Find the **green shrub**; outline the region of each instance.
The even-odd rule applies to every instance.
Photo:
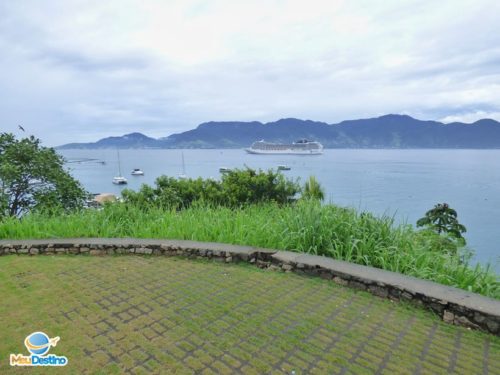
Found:
[[[304,185],[302,197],[308,199],[313,199],[321,201],[325,200],[324,199],[324,191],[320,184],[314,176],[310,176],[308,180]]]
[[[294,196],[300,191],[300,187],[296,181],[288,180],[280,173],[272,170],[264,171],[247,168],[245,169],[236,169],[224,174],[221,181],[210,179],[180,179],[164,176],[157,178],[153,187],[144,184],[138,192],[128,190],[122,191],[122,197],[126,203],[144,207],[177,208],[187,208],[197,201],[205,202],[209,204],[236,207],[244,205],[273,201],[282,204],[292,201]]]

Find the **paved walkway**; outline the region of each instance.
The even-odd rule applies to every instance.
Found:
[[[0,318],[2,327],[0,345],[0,374],[7,370],[9,353],[25,353],[24,338],[33,331],[43,331],[51,336],[61,336],[60,342],[50,353],[68,356],[70,373],[150,373],[255,374],[271,373],[298,374],[369,374],[373,373],[390,374],[500,374],[500,338],[445,324],[428,312],[352,290],[318,278],[307,278],[293,274],[261,270],[251,266],[157,257],[17,256],[2,256],[0,260]],[[19,368],[11,372],[24,373],[26,369]]]

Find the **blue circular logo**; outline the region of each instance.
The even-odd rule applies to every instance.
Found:
[[[45,355],[49,351],[51,344],[49,338],[45,333],[41,332],[35,332],[28,336],[25,340],[25,345],[31,354],[41,355]]]

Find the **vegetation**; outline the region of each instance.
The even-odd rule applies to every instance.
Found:
[[[310,176],[308,180],[304,185],[303,195],[301,195],[305,198],[310,199],[314,199],[322,201],[324,200],[324,191],[320,184],[314,176]]]
[[[5,133],[0,133],[0,219],[5,216],[19,216],[32,209],[48,209],[61,208],[65,210],[81,208],[87,195],[82,187],[63,167],[63,158],[56,153],[53,148],[41,147],[39,139],[32,136],[17,140],[13,134]]]
[[[439,234],[444,233],[448,233],[456,238],[462,239],[465,243],[462,233],[466,233],[466,227],[458,222],[457,216],[457,212],[446,203],[438,204],[432,209],[426,212],[424,217],[417,221],[417,226],[420,227],[425,226],[435,231]]]
[[[271,201],[281,204],[289,203],[294,200],[295,195],[302,191],[298,182],[286,179],[283,174],[272,170],[264,171],[247,168],[245,169],[236,169],[224,174],[221,181],[210,179],[177,179],[172,177],[162,176],[155,181],[155,188],[144,184],[139,191],[126,190],[121,193],[125,203],[144,208],[158,207],[163,208],[173,208],[177,209],[190,207],[195,201],[202,201],[214,205],[233,207]]]
[[[424,232],[435,232],[438,236],[435,246],[435,249],[439,251],[457,255],[465,262],[470,258],[472,254],[467,252],[467,249],[464,248],[466,241],[462,234],[462,233],[466,232],[466,227],[458,222],[457,217],[457,213],[454,209],[450,208],[448,204],[444,203],[442,204],[438,204],[432,209],[426,212],[424,217],[423,217],[417,221],[417,227],[424,227]],[[459,249],[463,250],[461,254],[459,254]]]
[[[183,210],[167,209],[151,206],[146,209],[130,204],[108,204],[101,211],[91,210],[53,215],[38,212],[25,216],[21,221],[14,218],[6,219],[0,227],[0,238],[20,239],[29,238],[112,237],[166,238],[220,242],[299,251],[376,267],[418,277],[461,288],[495,298],[500,299],[500,283],[493,271],[480,265],[472,266],[456,253],[440,251],[442,236],[431,231],[417,231],[410,225],[395,226],[392,219],[388,217],[377,218],[373,215],[331,205],[323,205],[313,200],[300,200],[294,204],[286,205],[267,203],[233,208],[198,202]]]

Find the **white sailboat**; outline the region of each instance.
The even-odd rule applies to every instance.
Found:
[[[182,172],[183,173],[179,174],[178,178],[181,179],[187,179],[187,177],[185,168],[185,164],[184,155],[182,151]]]
[[[113,181],[113,183],[118,185],[127,184],[128,182],[126,178],[122,176],[121,167],[120,157],[119,155],[119,151],[117,148],[118,166],[119,171],[118,176],[113,177],[112,183]]]

